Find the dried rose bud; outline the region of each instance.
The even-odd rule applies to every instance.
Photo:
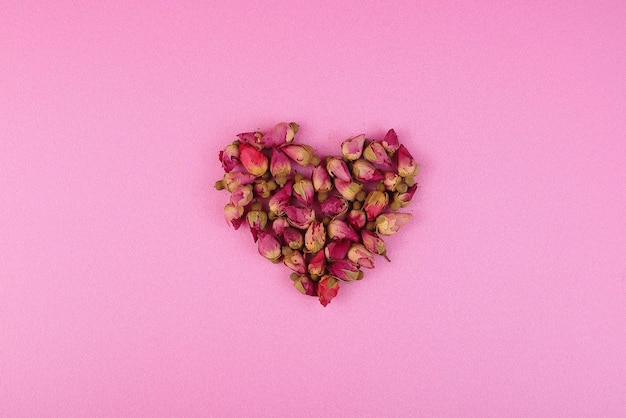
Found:
[[[350,241],[346,239],[339,239],[341,240],[332,241],[325,247],[324,252],[326,259],[330,261],[334,261],[341,260],[345,258],[351,245]]]
[[[336,196],[332,196],[320,204],[320,208],[324,216],[334,217],[339,216],[345,214],[349,207],[348,203],[344,198]]]
[[[270,211],[277,215],[281,215],[284,214],[285,208],[289,203],[291,196],[292,192],[292,188],[293,182],[290,181],[286,183],[284,187],[277,191],[270,199],[268,204]]]
[[[283,236],[284,231],[289,225],[287,219],[283,217],[279,217],[281,218],[276,218],[272,223],[272,229],[275,235],[279,236]]]
[[[312,253],[316,253],[321,250],[324,246],[326,238],[326,233],[324,225],[320,222],[312,222],[308,228],[305,235],[305,246],[308,251]]]
[[[408,223],[412,217],[412,215],[408,213],[387,213],[379,215],[376,219],[376,230],[379,234],[384,235],[392,235],[396,233],[400,228]]]
[[[258,250],[261,255],[269,260],[273,262],[278,262],[282,255],[282,251],[280,243],[276,237],[272,234],[262,231],[258,235]]]
[[[374,268],[374,258],[373,253],[366,249],[365,245],[358,243],[353,243],[350,248],[347,255],[349,260],[353,262],[362,267],[368,268],[370,269]]]
[[[278,185],[283,186],[286,182],[288,178],[291,174],[292,169],[290,160],[286,155],[277,148],[272,148],[272,155],[270,165],[270,172]]]
[[[293,194],[300,203],[306,206],[310,206],[313,202],[315,192],[312,181],[305,178],[294,181],[293,190]]]
[[[389,202],[389,197],[387,193],[376,190],[372,190],[367,196],[363,204],[363,210],[366,212],[368,221],[373,221],[386,208]]]
[[[253,183],[256,179],[256,176],[248,173],[236,172],[228,172],[230,173],[225,173],[222,181],[224,186],[227,190],[231,192],[235,190],[239,186]]]
[[[390,129],[387,133],[385,137],[382,141],[382,144],[385,149],[389,154],[393,155],[399,147],[399,143],[397,135],[394,130],[395,129]]]
[[[284,240],[286,245],[287,245],[292,249],[301,249],[304,244],[304,237],[300,231],[291,227],[289,227],[284,229],[283,236]]]
[[[220,151],[219,156],[219,160],[221,161],[223,168],[225,172],[229,172],[238,165],[240,161],[239,157],[240,155],[238,142],[234,142],[226,147],[223,151]]]
[[[309,262],[308,267],[308,272],[312,275],[320,276],[324,273],[326,262],[324,250],[320,250],[313,256]]]
[[[394,194],[394,202],[398,202],[401,208],[402,207],[403,208],[409,205],[417,189],[417,184],[414,184],[413,186],[409,188],[406,192],[402,193],[398,192]]]
[[[306,264],[303,256],[301,252],[297,251],[293,251],[290,255],[283,258],[283,262],[286,266],[292,270],[297,273],[302,274],[306,273]]]
[[[348,222],[351,227],[357,231],[365,227],[367,221],[366,218],[366,213],[362,210],[358,209],[352,209],[348,214]]]
[[[311,224],[315,219],[315,214],[314,210],[308,207],[287,206],[284,210],[290,224],[292,226],[296,228],[306,230]]]
[[[249,173],[254,175],[258,177],[262,176],[268,169],[269,165],[268,158],[260,151],[254,147],[243,142],[240,146],[240,158],[241,162],[244,167]]]
[[[348,139],[341,144],[341,149],[343,157],[347,159],[352,161],[356,160],[361,157],[365,140],[365,136],[366,135],[362,134]]]
[[[375,254],[383,256],[389,260],[386,255],[386,245],[383,239],[379,237],[376,233],[364,229],[361,233],[362,241],[365,248]]]
[[[324,275],[320,280],[317,285],[317,290],[319,297],[320,302],[325,308],[337,294],[339,289],[339,283],[336,278],[329,275]]]
[[[247,221],[250,227],[251,232],[253,236],[254,242],[257,242],[259,232],[264,230],[267,224],[268,218],[267,214],[261,210],[250,210],[247,215]]]
[[[343,281],[349,281],[360,280],[363,276],[363,272],[359,270],[357,265],[351,261],[347,260],[340,260],[328,265],[328,270],[331,275]]]
[[[362,185],[358,183],[349,181],[344,181],[339,179],[335,179],[334,183],[337,190],[344,198],[350,201],[355,200],[357,195],[362,191]]]
[[[352,179],[350,172],[346,164],[343,160],[331,157],[330,156],[326,164],[326,168],[331,177],[345,181],[351,181]]]
[[[261,140],[263,135],[262,133],[257,131],[258,132],[251,132],[241,133],[236,136],[242,141],[242,142],[250,145],[255,147],[259,149],[262,148]]]
[[[373,182],[382,180],[385,176],[369,162],[363,159],[359,159],[353,163],[352,172],[356,180],[364,182]]]
[[[313,170],[312,174],[312,178],[313,184],[315,191],[322,192],[330,192],[333,187],[330,177],[326,169],[323,165],[317,165]]]
[[[391,166],[391,160],[382,144],[379,142],[372,142],[363,150],[363,157],[367,160],[380,167],[384,169],[389,169]]]
[[[342,220],[338,219],[332,219],[327,227],[328,235],[332,240],[339,239],[347,239],[351,241],[355,242],[359,241],[359,236],[347,223]]]
[[[283,122],[274,126],[263,135],[260,142],[265,147],[274,147],[293,141],[295,134],[298,130],[299,126],[295,123],[288,123]]]
[[[384,174],[384,178],[383,183],[386,189],[390,191],[396,191],[397,187],[402,183],[402,177],[400,177],[397,173],[389,172],[385,172]]]
[[[402,177],[415,176],[417,169],[417,163],[409,152],[404,145],[400,145],[397,152],[398,170],[398,174]]]
[[[276,184],[273,182],[269,182],[263,179],[256,179],[253,185],[254,195],[261,198],[268,198],[271,194],[272,191],[276,188]]]
[[[315,156],[313,148],[307,145],[301,144],[289,144],[280,148],[285,154],[299,165],[303,166],[316,165],[319,161],[319,157]]]
[[[317,286],[315,282],[311,280],[311,278],[304,274],[300,274],[302,275],[297,276],[294,281],[294,285],[299,292],[306,295],[313,296],[317,296]]]
[[[243,207],[247,206],[251,201],[253,197],[253,190],[252,185],[241,185],[236,188],[231,194],[230,201],[234,206]]]
[[[227,222],[231,223],[235,230],[239,229],[240,226],[243,221],[244,209],[243,207],[233,205],[229,203],[225,206],[224,211],[224,215]]]

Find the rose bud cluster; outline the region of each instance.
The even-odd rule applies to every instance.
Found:
[[[246,222],[261,255],[274,263],[282,263],[292,271],[291,278],[296,289],[306,295],[317,297],[324,307],[337,295],[341,283],[362,280],[364,275],[363,269],[372,269],[375,265],[375,254],[388,260],[384,237],[392,235],[409,222],[413,215],[397,211],[410,203],[417,189],[416,176],[420,167],[404,145],[400,144],[394,129],[389,130],[382,140],[370,140],[363,134],[345,140],[341,145],[341,156],[318,157],[312,147],[294,142],[299,126],[294,122],[277,124],[266,132],[248,132],[237,135],[237,139],[218,154],[225,174],[214,186],[219,190],[227,190],[230,194],[229,202],[224,209],[225,219],[237,230]]]

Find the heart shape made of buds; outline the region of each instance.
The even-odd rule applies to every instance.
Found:
[[[223,179],[216,182],[216,189],[230,192],[230,201],[224,209],[225,218],[237,230],[246,220],[261,255],[275,263],[283,262],[293,272],[290,276],[296,288],[303,294],[317,297],[324,307],[338,294],[340,282],[350,282],[363,279],[363,268],[374,269],[374,254],[387,258],[385,242],[382,237],[393,235],[412,218],[411,214],[397,211],[410,203],[417,189],[415,178],[420,168],[405,146],[400,144],[394,129],[389,130],[382,140],[370,140],[363,134],[349,138],[341,144],[341,157],[318,157],[311,146],[294,142],[299,126],[294,122],[278,124],[265,132],[249,132],[238,134],[236,140],[218,154],[225,173]]]

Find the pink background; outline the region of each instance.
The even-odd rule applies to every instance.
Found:
[[[200,416],[204,415],[345,416],[626,416],[626,7],[623,2],[468,2],[454,3],[362,2],[184,2],[2,1],[0,17],[0,416]],[[335,152],[343,138],[364,132],[376,137],[393,127],[422,164],[419,192],[410,210],[415,220],[387,244],[392,263],[382,261],[359,283],[345,287],[327,308],[295,291],[285,268],[262,260],[247,231],[229,229],[221,215],[228,196],[212,189],[222,172],[215,155],[240,131],[266,128],[281,120],[300,122],[299,138],[326,152]]]

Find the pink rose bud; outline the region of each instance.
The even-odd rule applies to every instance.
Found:
[[[296,228],[306,230],[311,224],[315,219],[315,215],[314,210],[308,207],[287,206],[284,210],[290,224],[292,226]]]
[[[286,185],[275,193],[270,199],[268,204],[270,209],[274,214],[279,215],[284,214],[285,209],[291,198],[293,181],[292,183],[291,181],[286,183]]]
[[[240,143],[240,158],[241,162],[244,167],[249,173],[254,175],[258,177],[263,175],[268,169],[269,164],[268,159],[263,153],[254,147],[245,143]]]
[[[346,213],[349,207],[348,203],[344,198],[336,196],[332,196],[320,204],[320,208],[324,216],[334,217],[339,216]]]
[[[398,137],[397,136],[394,130],[395,129],[390,129],[387,133],[385,137],[382,141],[382,144],[385,149],[389,154],[393,155],[399,147]]]
[[[335,158],[329,158],[326,165],[326,168],[331,177],[345,181],[351,181],[352,179],[350,172],[346,164],[343,160]]]
[[[313,148],[307,145],[301,144],[289,144],[280,148],[286,155],[298,164],[302,166],[308,166],[316,163],[319,159],[315,156]]]
[[[267,214],[260,210],[250,210],[247,215],[247,221],[250,227],[251,232],[253,236],[254,242],[257,242],[259,232],[264,230],[267,224],[268,218]]]
[[[376,230],[379,234],[388,236],[396,233],[400,228],[408,223],[412,217],[412,215],[408,213],[386,213],[379,215],[376,219]]]
[[[243,207],[247,206],[251,201],[253,197],[253,192],[252,185],[241,185],[236,188],[231,194],[230,201],[234,206]]]
[[[376,182],[382,180],[385,176],[369,162],[363,159],[359,159],[354,162],[352,169],[355,179],[362,182]]]
[[[417,163],[409,152],[404,146],[405,145],[400,145],[397,152],[398,174],[402,177],[415,176],[417,168]]]
[[[243,207],[233,205],[230,203],[225,206],[224,211],[224,215],[227,222],[231,223],[235,230],[239,229],[240,226],[243,221],[244,209]]]
[[[302,274],[306,273],[306,266],[304,258],[301,252],[297,251],[293,251],[289,256],[284,256],[283,262],[286,266],[292,270],[297,273]]]
[[[340,280],[345,281],[351,281],[358,280],[362,278],[362,273],[359,269],[357,265],[351,261],[347,260],[342,260],[329,264],[328,269],[329,273]]]
[[[388,169],[391,168],[391,160],[382,144],[379,142],[371,142],[365,149],[363,152],[363,157],[367,160],[380,167],[384,169]]]
[[[401,178],[398,174],[391,172],[385,172],[383,182],[386,189],[390,191],[396,191],[398,185],[402,183],[402,176]]]
[[[349,181],[344,181],[339,179],[335,179],[334,183],[337,190],[344,198],[350,201],[354,201],[357,195],[362,189],[362,185],[358,183]]]
[[[326,238],[326,234],[324,225],[320,222],[312,222],[308,228],[305,235],[305,246],[307,250],[311,253],[316,253],[320,251],[324,246]]]
[[[221,161],[223,168],[225,172],[229,172],[238,165],[240,161],[239,156],[240,156],[239,147],[238,143],[234,143],[227,146],[224,150],[219,152],[219,160]]]
[[[304,178],[299,180],[295,181],[293,188],[293,194],[300,203],[306,206],[310,206],[313,202],[315,192],[312,181],[308,179]]]
[[[275,235],[278,236],[282,236],[286,228],[290,226],[286,218],[282,217],[280,218],[276,218],[272,223],[272,229]]]
[[[363,204],[363,210],[366,212],[368,221],[374,221],[379,214],[386,208],[389,202],[389,197],[387,193],[376,190],[372,190],[367,196]]]
[[[297,277],[294,281],[294,285],[298,291],[305,295],[313,296],[317,296],[317,285],[311,278],[304,274]]]
[[[318,251],[311,259],[308,265],[308,272],[312,275],[320,276],[324,273],[326,263],[325,254],[323,250]]]
[[[368,268],[370,269],[374,268],[374,258],[373,253],[366,249],[366,247],[362,244],[356,243],[351,245],[347,255],[349,260],[353,262],[362,267]]]
[[[365,230],[361,231],[362,242],[365,248],[375,254],[383,256],[388,259],[386,255],[386,245],[383,239],[379,237],[376,233]]]
[[[345,258],[351,245],[350,241],[346,239],[339,239],[341,240],[332,241],[325,246],[324,252],[326,259],[330,261],[334,261],[341,260]]]
[[[245,133],[241,133],[237,135],[241,142],[251,145],[258,149],[262,149],[262,145],[261,142],[263,134],[260,132],[247,132]]]
[[[365,135],[363,134],[350,138],[342,143],[341,147],[342,155],[347,159],[352,161],[356,160],[361,157],[363,149],[365,139]]]
[[[399,203],[401,208],[402,207],[403,208],[409,205],[417,189],[417,184],[412,185],[407,191],[403,193],[399,192],[395,193],[394,197],[394,201],[400,202]]]
[[[348,214],[348,222],[351,227],[357,231],[358,231],[365,227],[366,223],[367,223],[366,214],[363,210],[359,210],[353,209]]]
[[[253,184],[253,188],[255,196],[259,197],[264,199],[270,197],[272,191],[276,189],[276,185],[273,181],[269,182],[261,178],[257,178]]]
[[[223,183],[226,189],[231,192],[235,190],[239,186],[253,183],[256,179],[256,176],[247,173],[237,172],[229,172],[224,175],[223,179]]]
[[[347,239],[353,242],[359,242],[359,237],[357,233],[345,222],[339,219],[334,219],[330,221],[327,227],[328,233],[329,238],[334,239]]]
[[[339,289],[339,282],[333,276],[326,275],[322,277],[317,285],[317,290],[319,297],[319,301],[325,308],[337,294]]]
[[[284,240],[286,245],[287,245],[292,249],[300,249],[304,243],[304,239],[302,233],[296,229],[291,227],[289,227],[284,229],[283,236]]]
[[[273,262],[278,262],[282,254],[281,244],[277,238],[272,234],[262,231],[258,235],[258,250],[261,255],[269,260]]]
[[[295,134],[298,130],[299,126],[293,122],[288,124],[283,122],[278,124],[274,126],[263,135],[260,142],[265,147],[274,147],[293,141]]]
[[[312,178],[313,184],[315,191],[322,192],[328,192],[332,190],[333,186],[329,175],[326,169],[323,165],[317,165],[313,170],[312,174]]]
[[[291,174],[292,169],[290,160],[286,155],[277,148],[272,148],[272,155],[270,165],[270,171],[275,180],[278,185],[283,186]]]

